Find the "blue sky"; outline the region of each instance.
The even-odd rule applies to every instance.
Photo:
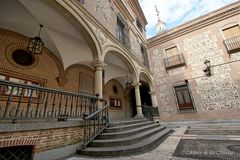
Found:
[[[167,25],[167,29],[170,29],[183,23],[210,12],[233,2],[237,0],[139,0],[140,3],[142,7],[144,13],[148,22],[148,24],[146,28],[147,32],[147,38],[149,38],[155,36],[155,27],[157,20],[156,12],[155,9],[155,5],[156,5],[160,13],[160,17]]]

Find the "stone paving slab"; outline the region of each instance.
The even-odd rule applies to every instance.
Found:
[[[240,130],[234,130],[230,129],[232,130],[228,129],[229,130],[221,129],[210,129],[212,130],[206,129],[189,129],[187,130],[186,130],[185,134],[201,135],[240,135]]]
[[[195,140],[185,139],[181,139],[173,155],[177,157],[190,158],[196,159],[213,160],[239,160],[240,158],[240,141],[220,140],[203,140],[199,139]],[[231,150],[230,146],[231,147],[233,148]]]

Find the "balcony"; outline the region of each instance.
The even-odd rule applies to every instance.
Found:
[[[164,59],[164,62],[166,69],[170,69],[178,67],[185,65],[185,62],[183,54],[180,54],[170,57]]]
[[[234,53],[240,51],[240,36],[236,36],[238,37],[234,37],[229,39],[224,40],[224,44],[227,50],[227,51],[229,54]]]

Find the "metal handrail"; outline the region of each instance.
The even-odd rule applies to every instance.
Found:
[[[238,37],[232,37],[234,38],[227,39],[223,41],[226,48],[229,53],[233,53],[239,51],[240,51],[240,36],[236,36]]]
[[[84,139],[80,149],[82,149],[86,148],[87,145],[97,136],[109,125],[109,102],[105,99],[99,99],[100,101],[104,101],[104,103],[105,103],[103,107],[97,110],[89,115],[85,113],[83,119],[85,120],[84,135]]]
[[[61,90],[46,88],[43,87],[17,83],[3,80],[0,80],[0,120],[11,120],[15,123],[18,119],[57,119],[60,121],[66,120],[69,118],[82,118],[84,113],[91,114],[97,110],[97,103],[99,99],[98,97],[65,91]]]
[[[117,27],[116,30],[116,36],[118,40],[119,40],[121,44],[129,49],[131,49],[130,43],[130,39],[128,33],[125,32],[127,31],[122,31],[121,29]]]

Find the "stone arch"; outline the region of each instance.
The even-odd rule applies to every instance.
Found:
[[[41,33],[41,37],[48,49],[52,51],[58,58],[61,62],[65,70],[69,66],[76,63],[83,64],[90,64],[93,60],[98,60],[101,55],[101,46],[96,27],[94,22],[89,20],[86,13],[81,5],[77,6],[73,1],[56,1],[41,0],[35,1],[33,5],[31,1],[11,1],[1,2],[1,11],[2,22],[0,26],[7,29],[12,30],[28,37],[35,37],[39,30],[39,24],[43,24],[43,28]],[[9,12],[7,14],[3,8],[9,8]],[[12,17],[11,24],[8,19]],[[50,13],[52,18],[49,18],[49,14]],[[16,13],[21,11],[21,14]],[[23,21],[19,21],[20,18]],[[71,58],[76,57],[78,58]]]
[[[127,98],[124,87],[122,85],[119,81],[115,79],[112,79],[108,81],[104,87],[104,97],[108,99],[110,103],[109,114],[112,119],[117,118],[130,118],[131,116],[131,110],[130,106],[126,105],[127,101]],[[113,88],[114,86],[117,88],[117,92],[115,94]],[[117,101],[117,103],[113,102],[116,101]],[[119,103],[121,104],[118,104]]]
[[[87,70],[91,72],[95,71],[91,68],[87,66],[80,64],[72,64],[72,65],[65,69],[64,71],[64,75],[67,75],[71,69],[75,68],[79,68]]]
[[[133,80],[133,82],[138,82],[139,79],[137,75],[137,70],[134,63],[131,59],[129,55],[121,48],[115,45],[110,44],[105,46],[104,45],[103,52],[103,60],[105,63],[105,60],[108,54],[112,54],[116,56],[126,65],[130,72]]]
[[[25,36],[14,31],[9,30],[1,28],[0,29],[0,34],[6,36],[14,36],[15,39],[16,37],[16,43],[15,41],[10,44],[12,45],[7,46],[5,49],[5,54],[7,55],[13,52],[14,50],[21,49],[25,50],[29,41],[28,37]],[[59,77],[65,76],[64,75],[64,71],[63,66],[61,62],[56,55],[51,52],[48,48],[44,47],[43,52],[43,54],[47,54],[53,60],[57,66],[59,73]],[[39,57],[37,57],[37,61],[39,61]],[[32,66],[35,67],[35,66],[36,65]]]
[[[60,13],[68,20],[69,20],[69,23],[73,24],[82,34],[91,50],[93,55],[93,60],[98,60],[101,55],[102,51],[100,45],[100,43],[94,30],[92,24],[83,16],[82,12],[83,12],[81,7],[77,7],[70,1],[57,1],[41,0],[45,3],[49,5]]]
[[[153,90],[153,79],[150,73],[144,69],[140,69],[139,73],[139,77],[140,81],[142,76],[146,81],[147,79],[147,82],[149,86],[151,91]]]

